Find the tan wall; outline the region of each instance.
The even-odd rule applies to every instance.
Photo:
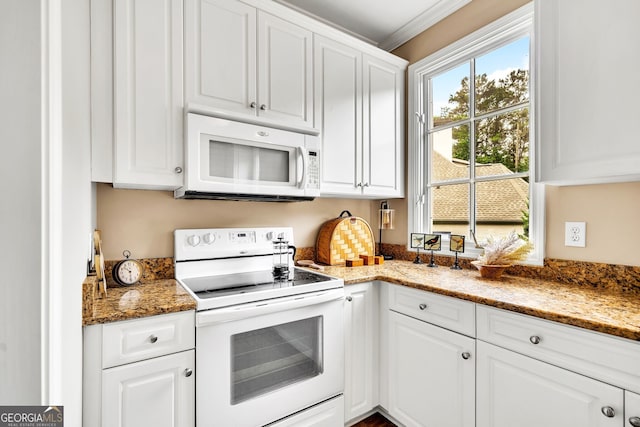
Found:
[[[103,249],[106,260],[122,259],[122,250],[129,249],[135,258],[173,257],[173,230],[179,228],[203,228],[255,226],[293,226],[296,245],[300,247],[314,247],[317,231],[323,222],[337,216],[345,209],[369,222],[372,227],[376,227],[370,220],[370,202],[366,200],[326,199],[317,199],[312,202],[278,203],[193,200],[175,200],[172,192],[160,191],[130,190],[114,189],[110,185],[97,184],[97,227],[101,230],[103,238]]]
[[[338,215],[344,208],[368,221],[377,236],[377,213],[379,201],[339,199],[318,199],[313,202],[283,204],[269,203],[175,200],[170,192],[126,190],[116,190],[107,185],[99,185],[97,195],[97,224],[103,233],[105,255],[107,259],[119,259],[124,249],[129,249],[136,258],[173,256],[172,233],[175,228],[289,225],[294,227],[296,244],[300,247],[313,247],[318,228],[322,222]],[[546,256],[552,258],[632,265],[640,265],[640,258],[633,242],[640,241],[640,228],[637,219],[640,208],[640,183],[570,187],[548,187],[546,206]],[[393,52],[413,63],[527,3],[525,0],[474,0],[465,7],[398,48]],[[407,208],[405,200],[389,200],[392,209],[396,209],[396,229],[384,231],[383,242],[388,243],[406,244],[407,228]],[[587,248],[570,248],[564,246],[564,221],[587,221]]]
[[[640,252],[636,246],[640,239],[640,182],[629,183],[567,187],[555,187],[547,186],[546,209],[546,256],[550,258],[565,259],[628,265],[640,266]],[[565,221],[586,221],[586,248],[564,247],[564,225]]]

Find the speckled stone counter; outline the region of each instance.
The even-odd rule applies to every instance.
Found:
[[[356,267],[325,267],[324,273],[344,279],[346,285],[376,280],[385,281],[454,297],[537,317],[630,339],[640,341],[640,293],[575,284],[567,284],[536,278],[520,277],[505,275],[498,281],[481,278],[476,270],[452,270],[448,267],[430,268],[423,264],[416,264],[406,261],[386,261],[383,265]]]
[[[108,287],[106,298],[100,298],[91,292],[83,292],[83,317],[83,326],[144,317],[189,310],[195,310],[196,302],[181,285],[173,279],[161,279],[148,281],[127,287]],[[88,277],[83,284],[84,289],[96,289],[96,277]]]

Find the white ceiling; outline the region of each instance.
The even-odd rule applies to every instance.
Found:
[[[277,2],[325,22],[386,50],[394,49],[466,4],[472,0],[273,0]]]

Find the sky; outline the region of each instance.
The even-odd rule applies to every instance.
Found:
[[[476,59],[476,73],[481,74],[486,73],[489,79],[493,79],[502,78],[512,71],[518,69],[529,69],[529,38],[525,37],[481,56]],[[460,83],[463,78],[469,74],[469,63],[465,63],[432,79],[434,113],[439,116],[442,108],[447,107],[449,96],[457,91],[460,87]]]

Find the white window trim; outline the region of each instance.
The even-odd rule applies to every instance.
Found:
[[[426,232],[422,219],[427,206],[425,178],[421,168],[422,160],[426,158],[422,144],[416,143],[425,130],[422,122],[424,101],[423,76],[436,74],[451,68],[456,64],[466,61],[527,35],[530,37],[530,147],[535,149],[535,118],[536,68],[533,60],[536,56],[534,49],[535,45],[533,25],[534,12],[533,3],[524,6],[429,56],[409,66],[408,73],[409,82],[408,97],[409,114],[408,125],[409,136],[408,151],[408,221],[407,250],[416,251],[410,247],[410,233]],[[523,264],[534,265],[544,265],[545,232],[544,185],[536,182],[536,154],[529,157],[530,189],[530,237],[534,245],[534,250]],[[467,239],[465,250],[459,257],[474,258],[481,254],[481,249],[476,248],[474,242]],[[442,244],[442,250],[437,254],[446,255],[455,255],[448,250],[449,243],[446,239]]]

